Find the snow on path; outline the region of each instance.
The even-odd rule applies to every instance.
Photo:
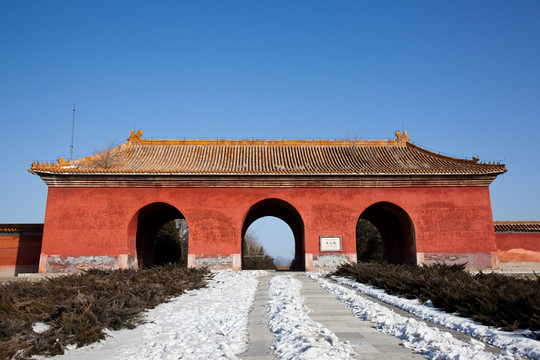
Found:
[[[269,300],[267,304],[267,317],[269,317],[268,325],[270,329],[276,336],[274,343],[275,354],[282,359],[350,359],[355,353],[350,345],[339,341],[334,333],[309,317],[309,310],[303,303],[303,298],[300,294],[301,282],[289,276],[275,276],[270,280],[268,292]]]
[[[229,271],[217,271],[207,287],[189,292],[146,312],[143,317],[147,322],[134,329],[109,332],[110,337],[103,341],[80,348],[68,350],[65,355],[57,356],[63,360],[72,359],[80,360],[103,359],[213,359],[223,358],[237,359],[236,355],[246,351],[248,339],[247,328],[249,310],[252,305],[259,277],[268,272],[262,271],[235,272]]]
[[[337,284],[332,283],[316,274],[312,273],[309,277],[317,281],[320,286],[334,295],[351,309],[356,316],[375,323],[377,329],[402,339],[404,346],[420,353],[430,359],[466,359],[487,360],[494,359],[503,360],[520,359],[519,355],[515,358],[508,350],[496,355],[483,351],[485,345],[481,342],[476,340],[466,343],[454,338],[451,334],[429,326],[425,323],[398,315],[389,309],[362,297],[353,290]]]
[[[334,279],[339,283],[353,287],[361,292],[409,312],[423,319],[466,334],[498,347],[509,351],[509,352],[534,359],[540,359],[540,342],[523,336],[524,331],[508,332],[502,331],[495,328],[479,324],[471,319],[453,315],[429,306],[420,304],[417,300],[412,300],[401,298],[387,294],[384,290],[363,284],[347,278],[335,277]]]

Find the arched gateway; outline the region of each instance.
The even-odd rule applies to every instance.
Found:
[[[489,184],[506,170],[504,165],[479,163],[478,159],[466,160],[439,155],[413,145],[406,134],[396,133],[396,140],[365,141],[295,140],[145,140],[140,130],[131,135],[126,143],[105,152],[84,158],[67,161],[60,159],[55,163],[34,163],[29,171],[40,176],[49,187],[40,262],[40,272],[68,271],[86,267],[119,268],[139,267],[141,262],[152,260],[148,239],[159,225],[173,218],[186,218],[189,225],[188,266],[242,269],[242,237],[251,223],[264,215],[275,216],[285,221],[294,232],[296,248],[295,262],[299,268],[307,270],[332,268],[345,261],[356,261],[356,226],[360,218],[375,224],[383,239],[383,254],[392,262],[432,263],[439,261],[466,263],[473,268],[498,268],[498,263],[489,193]]]
[[[161,250],[156,248],[155,240],[159,230],[167,223],[173,220],[180,219],[184,219],[184,217],[178,209],[166,203],[153,203],[143,207],[134,215],[129,224],[128,231],[128,242],[131,246],[135,245],[137,255],[135,258],[137,262],[131,266],[140,268],[140,269],[154,265],[156,262],[156,254],[159,258],[159,254],[155,253]],[[163,249],[160,251],[166,251],[169,249]]]
[[[255,221],[266,216],[272,216],[282,220],[290,227],[293,233],[295,242],[295,253],[294,260],[292,264],[291,270],[305,270],[305,250],[304,227],[303,221],[299,213],[291,204],[279,199],[265,199],[252,206],[249,211],[244,221],[242,229],[242,237],[243,239],[249,226]]]

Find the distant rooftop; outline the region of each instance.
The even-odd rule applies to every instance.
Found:
[[[540,232],[540,221],[494,221],[495,232]]]
[[[16,234],[21,233],[42,233],[43,231],[43,224],[37,224],[33,223],[31,224],[27,223],[24,223],[20,224],[0,224],[0,233]]]
[[[132,131],[126,143],[111,149],[88,157],[67,161],[62,158],[52,163],[33,163],[29,171],[35,174],[80,175],[281,175],[497,175],[506,172],[505,164],[480,163],[476,157],[472,160],[455,158],[438,154],[419,147],[410,142],[406,131],[402,133],[397,131],[395,140],[152,140],[142,138],[142,129],[136,132]]]

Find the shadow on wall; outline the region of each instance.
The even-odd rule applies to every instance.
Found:
[[[10,277],[25,273],[37,273],[38,271],[41,249],[43,228],[43,224],[0,224],[0,276],[6,277]]]
[[[42,234],[36,234],[34,235],[20,235],[19,240],[19,245],[17,250],[17,254],[15,270],[15,275],[18,275],[22,273],[37,273],[38,271],[41,248],[42,238]]]

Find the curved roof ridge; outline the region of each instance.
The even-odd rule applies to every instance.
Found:
[[[407,142],[406,145],[408,147],[415,148],[415,149],[431,155],[445,159],[448,159],[458,161],[473,163],[481,165],[503,165],[499,163],[492,164],[484,163],[479,161],[479,158],[474,157],[471,159],[454,157],[449,155],[446,155],[429,150],[419,146],[411,142]]]
[[[321,139],[288,139],[284,140],[274,139],[141,139],[135,143],[129,141],[121,145],[131,145],[135,144],[140,145],[195,145],[206,146],[210,145],[215,146],[307,146],[349,146],[353,145],[358,146],[398,146],[396,140],[351,140],[343,139],[339,140]]]

